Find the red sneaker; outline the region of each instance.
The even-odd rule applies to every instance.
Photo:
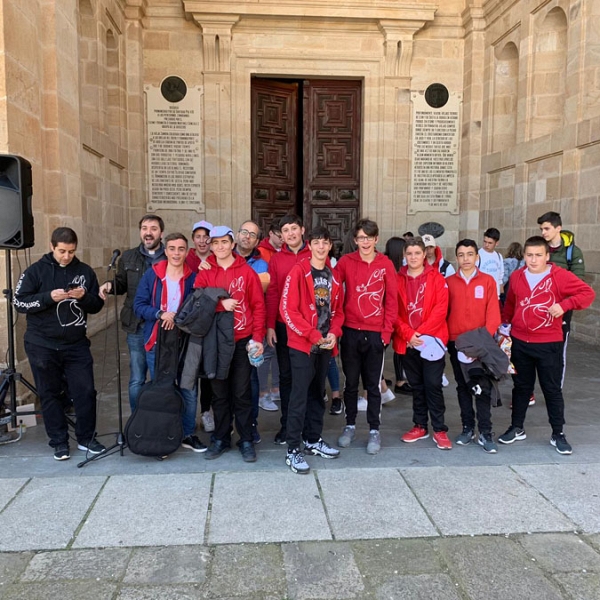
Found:
[[[424,428],[419,426],[415,426],[400,438],[404,442],[410,443],[421,439],[425,439],[429,437],[429,432]]]
[[[446,432],[442,431],[440,432],[434,432],[433,437],[434,441],[439,449],[445,450],[449,450],[452,448],[452,444],[448,437]]]

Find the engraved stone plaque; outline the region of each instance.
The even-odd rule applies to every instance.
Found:
[[[426,92],[412,92],[412,146],[411,169],[411,193],[408,214],[414,214],[421,211],[458,213],[457,194],[461,95],[454,93],[449,94],[447,99],[439,84],[434,85],[439,86]],[[439,104],[441,108],[436,108],[430,104]]]
[[[163,209],[193,209],[203,213],[202,189],[201,114],[201,87],[189,87],[179,76],[169,76],[158,86],[145,85],[147,126],[147,146],[149,189],[148,211],[155,211]]]

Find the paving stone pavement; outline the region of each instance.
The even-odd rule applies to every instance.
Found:
[[[595,600],[600,597],[600,442],[596,434],[600,416],[598,397],[600,358],[598,349],[575,343],[569,347],[570,365],[565,390],[567,401],[567,435],[574,447],[573,456],[560,456],[549,444],[549,429],[542,395],[526,417],[527,440],[500,448],[497,455],[486,455],[476,443],[443,453],[428,440],[402,445],[399,434],[410,427],[410,400],[402,396],[382,409],[382,451],[376,457],[365,454],[367,429],[359,414],[356,442],[333,462],[309,456],[312,472],[306,476],[293,475],[284,465],[285,448],[270,443],[278,426],[278,413],[260,413],[259,424],[263,437],[256,464],[245,464],[233,450],[215,461],[205,461],[202,456],[182,449],[163,462],[131,455],[128,450],[78,468],[85,455],[75,450],[71,461],[53,462],[42,425],[28,429],[21,442],[0,446],[0,599],[109,599],[214,598],[277,599],[488,599],[512,597],[538,599]],[[95,348],[108,358],[96,364],[99,393],[99,431],[110,444],[116,428],[116,384],[107,349]],[[461,430],[454,389],[446,387],[447,420],[452,438]],[[493,411],[498,434],[510,422],[510,383],[502,384],[504,406]],[[324,437],[334,443],[343,425],[344,417],[326,415]]]

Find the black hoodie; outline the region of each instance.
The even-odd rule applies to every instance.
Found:
[[[92,268],[75,257],[66,267],[61,267],[54,258],[52,253],[48,253],[24,271],[17,284],[13,300],[14,307],[18,312],[27,314],[27,327],[24,338],[26,342],[49,348],[58,349],[67,346],[81,344],[90,345],[86,336],[87,326],[87,314],[95,314],[102,310],[104,303],[99,296],[99,286],[97,278]],[[81,300],[69,299],[56,303],[51,297],[51,292],[56,289],[66,289],[70,283],[87,289]]]

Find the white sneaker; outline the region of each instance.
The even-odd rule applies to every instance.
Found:
[[[274,412],[280,410],[276,403],[272,400],[270,395],[266,395],[259,398],[259,407],[266,411],[270,411]]]
[[[447,387],[449,384],[449,382],[445,374],[445,372],[442,377],[442,385],[443,387]]]
[[[201,423],[203,428],[205,432],[209,433],[215,431],[215,424],[213,415],[211,411],[207,411],[202,413],[201,418]]]
[[[382,405],[390,402],[396,399],[396,397],[392,390],[388,388],[389,389],[385,392],[381,394],[381,401]]]
[[[357,410],[361,412],[365,412],[367,411],[368,403],[366,399],[362,396],[359,396],[358,399],[357,406]]]

